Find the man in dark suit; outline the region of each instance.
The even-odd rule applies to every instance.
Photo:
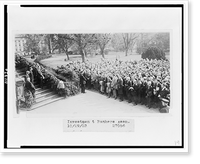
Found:
[[[25,90],[30,91],[31,92],[34,99],[35,101],[35,90],[36,90],[34,86],[30,81],[30,80],[29,76],[28,79],[27,77],[24,85]]]
[[[31,66],[29,70],[30,73],[29,74],[31,83],[34,84],[34,77],[33,68]]]
[[[85,73],[82,71],[80,75],[80,81],[81,93],[85,93],[86,81]]]
[[[117,89],[120,100],[121,101],[125,100],[124,99],[123,94],[123,80],[120,75],[119,77],[118,75],[118,82],[117,80],[118,85],[118,89]]]
[[[126,77],[125,81],[124,82],[125,91],[126,97],[129,103],[133,102],[132,101],[131,93],[132,91],[131,92],[130,87],[132,87],[132,82],[130,78],[131,77]]]

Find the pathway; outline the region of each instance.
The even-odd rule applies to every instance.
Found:
[[[126,116],[128,117],[135,116],[135,114],[142,114],[159,113],[158,109],[149,109],[142,105],[139,105],[135,106],[132,104],[125,101],[120,102],[119,100],[116,100],[112,98],[108,98],[104,95],[102,95],[96,92],[87,90],[85,94],[80,93],[80,94],[70,97],[65,98],[67,99],[62,99],[58,101],[30,111],[26,113],[28,117],[84,117],[106,117],[104,116],[111,117],[118,117],[122,116],[122,117]]]

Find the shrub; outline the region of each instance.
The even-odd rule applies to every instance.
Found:
[[[63,76],[67,79],[71,81],[77,81],[79,78],[76,72],[72,70],[65,68],[59,68],[54,71],[59,75],[62,75]]]
[[[65,89],[67,96],[72,96],[78,94],[80,91],[79,87],[70,82],[66,82],[64,83],[65,85]]]
[[[80,90],[79,87],[75,81],[71,81],[65,77],[56,73],[55,70],[42,64],[39,62],[38,62],[43,69],[41,70],[44,76],[45,74],[47,78],[48,79],[45,83],[47,88],[52,89],[52,88],[56,89],[57,88],[58,80],[61,80],[65,82],[65,89],[67,96],[71,96],[79,93]],[[15,60],[17,69],[18,68],[24,68],[25,70],[26,71],[29,66],[33,64],[34,63],[30,62],[26,59],[25,58],[18,55],[16,55]]]
[[[65,68],[59,67],[57,68],[59,69],[54,69],[50,67],[46,66],[40,62],[38,62],[38,63],[51,73],[53,75],[57,78],[61,80],[69,83],[78,87],[79,85],[79,78],[78,74],[74,71],[72,69],[72,71]]]
[[[165,53],[164,51],[157,47],[150,47],[146,49],[142,54],[142,58],[144,59],[148,58],[149,59],[155,59],[162,60],[160,59],[166,60]]]

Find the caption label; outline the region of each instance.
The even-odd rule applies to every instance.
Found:
[[[65,118],[63,128],[64,126],[64,132],[133,132],[134,130],[134,120],[130,119],[66,119]]]

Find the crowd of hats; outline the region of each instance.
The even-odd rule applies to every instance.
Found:
[[[69,63],[65,66],[68,69],[73,70],[79,74],[84,73],[87,79],[86,83],[88,88],[95,89],[99,91],[101,90],[101,85],[103,85],[105,90],[104,94],[106,94],[106,83],[108,82],[112,83],[115,78],[117,78],[118,88],[122,88],[123,98],[128,100],[128,93],[136,87],[138,92],[132,95],[139,97],[139,102],[136,102],[136,104],[141,103],[151,103],[151,105],[147,104],[144,105],[150,106],[154,106],[152,104],[158,103],[158,101],[162,98],[167,101],[169,106],[170,96],[170,65],[169,61],[165,60],[156,60],[143,59],[139,61],[121,61],[117,59],[112,61],[113,60],[109,60],[103,59],[96,63],[88,62],[82,63],[78,61],[74,61]],[[95,87],[96,83],[99,86]],[[120,93],[122,91],[116,90]],[[111,89],[112,91],[112,84]]]
[[[55,92],[58,93],[58,91],[57,86],[60,80],[64,81],[65,87],[65,93],[67,96],[71,96],[79,93],[80,92],[80,88],[74,82],[69,80],[65,77],[57,74],[52,69],[46,68],[42,65],[38,63],[33,62],[29,62],[26,58],[22,57],[23,56],[16,55],[15,62],[17,70],[18,69],[23,69],[24,71],[25,72],[30,69],[31,66],[36,73],[37,74],[42,73],[43,77],[44,77],[43,82],[43,88],[47,88],[50,89]],[[37,84],[37,79],[35,79],[36,81]],[[37,75],[34,77],[38,77]],[[39,84],[41,84],[40,82]]]

